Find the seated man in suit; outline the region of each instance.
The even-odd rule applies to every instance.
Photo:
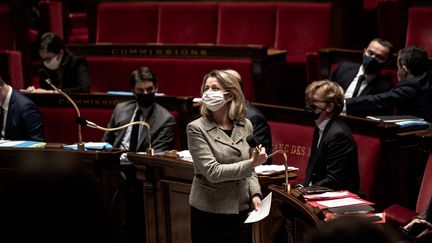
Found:
[[[115,108],[110,121],[107,127],[118,127],[134,121],[145,121],[150,125],[151,141],[152,148],[156,151],[161,151],[171,149],[174,137],[175,125],[175,120],[171,113],[163,107],[156,103],[154,99],[157,88],[157,79],[154,73],[147,67],[142,67],[132,72],[130,79],[131,88],[137,100],[119,103]],[[142,126],[135,125],[113,132],[106,132],[102,140],[109,143],[114,147],[126,149],[132,151],[145,151],[148,147],[147,130]]]
[[[272,141],[270,129],[269,125],[267,123],[266,119],[262,113],[247,100],[246,101],[246,116],[252,123],[254,129],[253,134],[255,138],[258,143],[265,147],[267,153],[271,155],[272,147]],[[236,77],[239,82],[243,91],[243,83],[240,74],[236,71],[231,69],[225,70],[225,71],[231,74]],[[265,164],[271,164],[271,158],[269,158]]]
[[[359,171],[358,164],[357,145],[350,130],[344,122],[338,119],[338,117],[343,108],[344,94],[342,88],[337,84],[328,80],[312,82],[306,89],[306,100],[305,115],[314,120],[316,125],[311,148],[311,152],[307,168],[306,177],[301,186],[307,186],[311,185],[327,187],[334,190],[348,190],[354,193],[358,193],[359,187]]]
[[[5,83],[3,79],[0,76],[0,140],[21,140],[44,141],[43,127],[43,123],[41,115],[35,104],[28,98]]]
[[[132,72],[130,79],[131,89],[135,96],[136,100],[119,103],[115,108],[110,121],[107,127],[118,127],[134,121],[144,121],[148,123],[150,127],[151,139],[152,148],[156,151],[160,151],[172,149],[175,130],[175,119],[169,111],[155,102],[155,96],[158,81],[152,70],[147,67],[142,67]],[[125,222],[121,219],[114,219],[118,223],[120,227],[125,227],[127,240],[136,242],[143,241],[141,231],[144,226],[144,211],[142,199],[142,185],[136,177],[136,168],[131,162],[121,160],[122,183],[120,188],[120,192],[118,207],[114,209],[117,215],[125,215]],[[147,138],[148,131],[142,126],[135,125],[113,132],[106,132],[102,140],[109,143],[114,147],[126,149],[130,151],[146,151],[149,142]]]
[[[372,114],[382,109],[399,108],[398,114],[411,115],[420,117],[432,123],[432,75],[428,70],[428,56],[426,51],[422,48],[411,46],[400,50],[397,62],[398,70],[398,76],[399,82],[397,86],[390,90],[381,94],[360,96],[360,97],[346,99],[346,110],[347,114],[356,114],[360,113],[366,115]]]
[[[361,95],[376,94],[388,91],[392,86],[391,81],[382,76],[380,72],[382,67],[389,62],[391,56],[393,47],[391,43],[385,40],[379,38],[375,38],[369,43],[368,47],[364,49],[363,58],[363,63],[361,64],[349,62],[341,62],[338,66],[330,75],[329,79],[339,84],[343,89],[345,93],[345,98],[349,98],[356,97]]]

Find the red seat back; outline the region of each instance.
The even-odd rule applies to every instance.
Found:
[[[20,51],[6,50],[0,50],[0,73],[3,80],[14,88],[18,90],[24,87],[23,79],[22,60],[21,53]]]
[[[217,17],[218,5],[215,3],[192,3],[188,4],[184,3],[171,3],[167,4],[161,4],[159,12],[159,21],[157,42],[162,43],[216,43]]]
[[[277,5],[276,19],[275,48],[280,49],[287,50],[287,59],[288,63],[306,63],[306,53],[316,51],[320,48],[330,46],[332,33],[332,9],[330,3],[288,3]]]
[[[8,49],[10,50],[15,49],[15,33],[13,28],[12,17],[11,9],[7,6],[0,6],[0,28],[1,32],[0,45],[0,49]]]
[[[354,138],[356,141],[358,149],[358,161],[360,180],[360,190],[368,196],[370,196],[375,184],[374,183],[376,179],[376,173],[379,162],[381,158],[381,143],[379,138],[375,137],[368,136],[360,134],[353,134]]]
[[[407,35],[406,42],[406,46],[415,45],[424,48],[427,52],[429,56],[432,56],[432,18],[430,17],[432,14],[432,7],[424,7],[426,8],[418,7],[411,7],[408,12],[408,23],[406,37]]]
[[[243,45],[250,44],[263,45],[268,47],[272,47],[274,43],[275,27],[275,5],[266,3],[250,3],[246,4],[242,3],[221,3],[219,6],[219,12],[217,44],[239,44]]]
[[[62,2],[58,1],[52,1],[44,0],[39,2],[40,22],[41,27],[40,32],[43,33],[48,32],[52,32],[56,34],[63,39],[64,37],[63,22],[64,24],[63,17],[63,7]]]
[[[88,56],[87,61],[90,75],[92,78],[92,92],[105,92],[114,90],[119,91],[130,91],[129,77],[132,71],[142,66],[146,66],[152,69],[158,78],[158,91],[167,95],[180,96],[191,96],[200,97],[200,89],[203,76],[214,69],[227,69],[229,68],[237,70],[242,76],[244,87],[245,96],[252,101],[255,99],[252,76],[253,72],[253,61],[245,59],[218,59],[182,58],[138,58],[116,57],[104,57]]]
[[[432,153],[430,153],[425,169],[417,201],[416,210],[416,212],[420,213],[424,212],[427,208],[431,199],[432,199]]]
[[[99,3],[97,13],[96,40],[97,43],[141,43],[156,42],[158,14],[158,4],[150,3]]]
[[[273,152],[279,150],[284,150],[287,154],[288,162],[288,166],[293,166],[299,168],[297,180],[302,181],[305,179],[307,166],[311,151],[311,147],[313,132],[314,128],[310,126],[295,124],[278,122],[272,121],[268,121],[269,126],[271,131],[272,139],[272,148]],[[282,164],[285,162],[281,156],[273,157],[273,164]]]
[[[73,144],[78,142],[78,127],[76,120],[77,115],[75,110],[72,108],[53,108],[41,107],[39,109],[42,115],[44,126],[45,141],[51,143]],[[113,111],[112,109],[90,108],[81,108],[80,111],[82,117],[103,127],[107,126],[110,120]],[[81,130],[83,142],[98,142],[102,140],[104,133],[104,131],[83,126],[82,125]],[[173,149],[181,150],[182,148],[181,132],[179,129],[179,115],[178,111],[171,111],[176,121],[175,137],[174,140]]]

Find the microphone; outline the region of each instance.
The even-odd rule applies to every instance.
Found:
[[[248,135],[246,139],[247,142],[250,147],[254,149],[258,154],[259,151],[259,147],[258,147],[259,145],[257,141],[253,135]]]
[[[278,154],[282,154],[284,159],[285,175],[285,177],[284,190],[289,193],[290,191],[290,186],[288,176],[288,164],[286,152],[282,150],[278,150],[276,151],[275,151],[269,155],[268,154],[268,158],[270,158]],[[257,153],[259,150],[258,145],[259,147],[259,145],[256,139],[253,135],[248,135],[246,139],[247,142],[249,146],[255,150]]]
[[[66,98],[73,106],[75,108],[77,115],[78,119],[81,115],[80,114],[80,112],[75,102],[64,92],[60,89],[57,88],[51,81],[48,74],[45,69],[40,69],[39,72],[40,73],[40,77],[56,91]],[[80,150],[84,150],[85,146],[82,140],[81,125],[82,124],[78,123],[78,138],[77,149]]]
[[[154,156],[155,152],[151,145],[151,139],[150,126],[147,122],[143,121],[136,121],[125,124],[121,126],[112,128],[108,128],[97,125],[97,124],[82,117],[77,117],[76,122],[79,124],[92,128],[101,130],[107,132],[120,130],[133,125],[140,125],[144,126],[147,130],[147,137],[149,146],[146,151],[147,155]]]

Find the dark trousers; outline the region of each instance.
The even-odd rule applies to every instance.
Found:
[[[252,224],[244,224],[250,210],[243,211],[238,214],[218,214],[202,211],[191,206],[191,227],[192,243],[252,243]]]

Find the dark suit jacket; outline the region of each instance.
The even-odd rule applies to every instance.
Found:
[[[9,103],[6,123],[5,130],[5,140],[25,140],[40,141],[44,141],[43,124],[42,118],[40,113],[38,109],[34,103],[28,98],[26,96],[13,89]]]
[[[355,98],[347,99],[346,102],[347,114],[361,113],[368,114],[373,113],[381,109],[387,109],[395,107],[399,108],[399,113],[402,114],[418,116],[432,123],[432,73],[425,73],[412,80],[401,80],[396,87],[387,92],[375,95],[360,96]]]
[[[246,103],[247,112],[246,117],[252,122],[253,128],[253,134],[258,143],[263,145],[263,148],[264,146],[268,155],[272,152],[272,141],[270,129],[265,118],[263,114],[248,101]],[[271,158],[269,158],[266,163],[267,164],[271,164]]]
[[[358,164],[357,145],[350,130],[345,123],[333,117],[328,123],[323,132],[320,143],[315,153],[316,154],[311,154],[308,166],[308,172],[311,166],[311,175],[307,175],[303,185],[307,186],[311,180],[313,185],[327,187],[336,190],[348,190],[354,193],[358,193],[359,189],[359,173]]]
[[[361,64],[349,62],[341,62],[338,66],[330,75],[329,79],[337,83],[342,87],[345,92],[357,74],[361,65]],[[391,81],[381,75],[377,75],[365,88],[359,95],[363,95],[378,94],[390,90],[392,87]]]
[[[86,93],[90,92],[91,81],[88,72],[86,58],[82,57],[71,54],[67,61],[61,63],[61,67],[57,70],[51,70],[43,66],[41,70],[45,70],[48,74],[51,81],[56,87],[62,90],[67,93]],[[52,90],[52,87],[46,83],[43,76],[40,76],[39,84],[42,89]]]
[[[175,120],[171,113],[163,107],[155,103],[151,111],[145,121],[150,125],[152,147],[157,151],[172,149],[175,130]],[[118,127],[130,122],[137,104],[136,101],[128,101],[117,104],[115,108],[110,121],[107,127]],[[113,147],[120,147],[121,143],[126,132],[126,129],[122,129],[114,132],[107,132],[104,134],[103,141],[107,142],[113,145]],[[146,151],[148,146],[147,131],[146,129],[142,129],[143,134],[140,134],[137,146],[137,151]]]

